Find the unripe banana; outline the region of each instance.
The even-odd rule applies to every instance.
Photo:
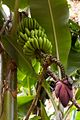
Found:
[[[44,34],[44,31],[42,31],[41,35],[43,38]]]
[[[34,38],[30,38],[30,40],[29,40],[32,47],[35,49]]]
[[[43,48],[43,41],[42,37],[39,37],[38,42],[40,49],[41,51]]]
[[[30,35],[30,32],[28,28],[25,28],[25,32],[29,38]]]
[[[31,45],[33,48],[34,49],[35,49],[34,38],[29,38],[29,41]]]
[[[47,36],[48,35],[44,34],[43,37],[47,38]]]
[[[26,42],[24,35],[22,32],[19,32],[19,36]]]
[[[39,49],[38,39],[34,38],[34,41],[33,41],[35,45],[36,50]]]
[[[38,30],[36,28],[34,31],[34,35],[38,40]]]
[[[31,30],[31,35],[30,35],[33,39],[35,32],[34,34],[34,30]]]
[[[29,44],[26,43],[28,42],[26,42],[23,48],[23,52],[25,53],[29,53],[32,54],[32,48],[31,50]]]
[[[18,33],[18,37],[17,41],[19,45],[23,46],[23,50],[24,54],[29,55],[27,56],[32,56],[36,57],[37,53],[36,55],[37,49],[39,52],[39,50],[45,53],[50,53],[51,51],[52,46],[51,43],[47,38],[47,36],[44,29],[43,29],[35,19],[29,18],[24,18],[26,19],[22,20],[21,24],[19,26]]]
[[[46,42],[47,44],[47,39],[45,38],[43,38],[43,52],[44,50],[46,54],[47,50],[47,47],[46,44],[47,46]]]
[[[29,38],[25,32],[24,37],[27,42],[29,39]]]
[[[23,30],[21,24],[20,22],[17,33],[19,34],[19,32],[23,32]]]
[[[26,22],[25,28],[28,28],[28,19],[30,18],[25,18],[25,24]]]
[[[44,28],[43,30],[39,29],[38,32],[38,37],[43,37],[41,38],[46,37],[47,38],[46,34],[45,33]]]
[[[27,42],[27,43],[29,47],[32,51],[36,51],[35,50],[31,43],[31,40]]]
[[[18,44],[21,46],[23,46],[25,44],[25,40],[24,42],[20,36],[19,37],[17,40]]]
[[[33,55],[32,51],[31,51],[26,47],[27,48],[23,47],[23,53],[26,55],[32,57],[30,56],[34,56]]]
[[[52,48],[52,46],[51,42],[47,39],[46,43],[47,51],[50,52],[51,52]]]
[[[31,21],[30,23],[31,19],[32,18],[28,18],[28,29],[31,30]]]
[[[28,18],[28,29],[31,31],[33,28],[33,19],[32,18]]]
[[[22,27],[23,33],[25,33],[25,29],[26,23],[26,18],[22,20],[21,27]]]
[[[30,25],[32,31],[33,29],[33,20],[34,19],[30,18]]]
[[[38,44],[36,38],[32,38],[31,41],[31,43],[33,47],[35,50],[38,49]]]
[[[36,29],[39,29],[40,26],[38,22],[36,24]]]
[[[34,19],[33,20],[33,28],[35,29],[39,29],[40,26],[38,22]]]
[[[42,31],[40,28],[38,31],[38,37],[41,37]]]
[[[43,48],[45,52],[46,53],[50,52],[50,51],[52,47],[48,39],[46,38],[44,38],[43,47]]]

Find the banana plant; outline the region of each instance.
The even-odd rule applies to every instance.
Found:
[[[45,100],[47,95],[49,100],[50,99],[55,112],[51,114],[58,120],[62,119],[65,120],[70,112],[71,109],[76,109],[76,108],[80,109],[78,105],[74,100],[73,102],[72,87],[73,81],[70,79],[68,75],[73,75],[73,73],[70,73],[70,69],[77,70],[80,64],[79,63],[79,56],[77,57],[76,58],[78,62],[74,67],[72,63],[70,60],[74,59],[74,55],[72,53],[71,44],[72,46],[71,36],[68,24],[69,17],[69,13],[68,4],[66,0],[43,0],[45,1],[37,0],[22,0],[24,1],[18,0],[6,0],[1,0],[0,3],[0,7],[2,14],[5,12],[3,8],[3,4],[7,5],[10,11],[10,15],[6,22],[4,15],[3,16],[4,21],[1,24],[0,32],[1,44],[3,45],[3,49],[6,51],[10,58],[11,59],[12,59],[16,62],[17,68],[17,75],[18,83],[15,79],[15,83],[11,82],[10,86],[14,86],[15,89],[17,85],[18,87],[18,93],[17,97],[18,101],[18,119],[33,120],[44,119],[50,119],[50,116],[48,116],[45,110],[44,103],[44,99],[45,97]],[[15,109],[15,113],[17,113],[16,107],[15,106],[16,102],[14,102],[13,94],[14,92],[9,89],[12,95],[12,96],[8,95],[8,98],[4,97],[5,104],[6,108],[11,116],[11,117],[7,116],[6,120],[12,119],[11,120],[17,119],[15,114],[13,119],[13,110],[11,110],[11,106],[7,105],[8,102],[11,101],[11,105],[16,108]],[[68,111],[67,109],[65,113],[64,110],[67,105],[68,107]],[[77,96],[76,100],[79,96],[79,90],[76,95]],[[73,103],[68,106],[69,101]],[[33,113],[34,113],[32,118],[31,113],[31,111]],[[54,93],[55,90],[55,94],[53,97],[52,93]],[[3,118],[5,118],[5,114],[3,114]],[[37,103],[39,103],[39,106],[37,107]],[[79,54],[76,51],[76,55]],[[53,81],[49,81],[52,79],[53,77]],[[56,64],[56,66],[55,66],[52,64]],[[39,113],[37,117],[37,112]],[[51,89],[53,90],[51,93]],[[57,103],[54,101],[58,101]],[[49,66],[50,70],[48,68]],[[59,101],[57,99],[58,97]],[[58,65],[57,69],[56,68]],[[44,93],[42,92],[45,91]],[[64,93],[62,92],[65,91]],[[4,105],[3,108],[4,110]]]

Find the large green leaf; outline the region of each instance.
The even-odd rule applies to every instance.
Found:
[[[80,118],[80,111],[76,111],[76,116],[75,120],[79,120]]]
[[[30,64],[30,59],[27,59],[29,58],[25,55],[24,55],[21,47],[17,45],[16,39],[17,39],[15,36],[13,40],[12,38],[5,36],[7,37],[3,37],[2,42],[4,47],[6,51],[10,56],[12,58],[16,61],[18,68],[25,74],[30,75],[34,77],[35,76],[35,72],[33,68],[32,67],[31,62]]]
[[[18,106],[24,105],[24,104],[29,102],[33,100],[34,96],[28,96],[24,95],[23,97],[22,95],[17,97]]]
[[[41,120],[41,117],[39,116],[34,116],[34,117],[29,120]]]
[[[49,39],[52,43],[53,47],[53,54],[54,56],[56,52],[57,58],[61,57],[60,58],[60,59],[66,68],[67,60],[71,44],[70,34],[68,30],[66,25],[68,21],[68,12],[69,14],[67,2],[66,0],[30,0],[31,13],[32,17],[35,17],[36,19],[45,29]]]
[[[15,5],[15,1],[18,1],[16,0],[2,0],[3,2],[3,4],[6,4],[13,12]],[[19,8],[23,9],[28,6],[28,0],[18,0],[19,2]]]
[[[77,92],[75,97],[77,101],[78,100],[80,99],[80,87]]]
[[[69,55],[68,64],[68,72],[69,74],[74,71],[78,69],[79,67],[80,69],[80,52],[76,52],[72,50],[71,50]]]

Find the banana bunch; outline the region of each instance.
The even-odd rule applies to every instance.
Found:
[[[23,19],[19,25],[18,32],[18,36],[17,40],[18,44],[22,46],[24,54],[28,55],[29,56],[33,56],[37,57],[36,56],[37,51],[41,51],[45,53],[50,53],[52,48],[51,42],[49,41],[45,32],[45,31],[39,24],[35,19],[30,18],[27,18]]]

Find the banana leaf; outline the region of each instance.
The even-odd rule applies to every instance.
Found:
[[[16,0],[2,0],[3,4],[6,4],[10,9],[10,10],[14,11],[15,3],[15,1],[18,1]],[[22,9],[23,9],[28,6],[28,0],[25,0],[21,1],[23,0],[18,0],[19,3],[19,8]]]
[[[17,45],[17,41],[14,36],[14,39],[10,39],[10,37],[8,36],[3,36],[1,41],[6,51],[9,55],[10,57],[16,61],[17,66],[21,71],[22,73],[28,75],[26,76],[30,75],[34,78],[36,75],[34,70],[32,66],[30,61],[31,61],[27,56],[23,54],[23,51],[21,47]]]
[[[56,55],[58,59],[60,59],[63,64],[64,64],[64,65],[66,69],[68,56],[70,50],[71,44],[71,40],[70,33],[67,27],[68,17],[69,12],[67,2],[66,0],[29,0],[30,2],[31,12],[31,16],[35,18],[39,23],[46,31],[48,38],[51,42],[53,46],[53,50],[52,48],[53,54],[55,57]]]
[[[71,50],[69,55],[68,62],[68,67],[67,71],[69,74],[75,71],[80,68],[80,52],[78,52]]]

